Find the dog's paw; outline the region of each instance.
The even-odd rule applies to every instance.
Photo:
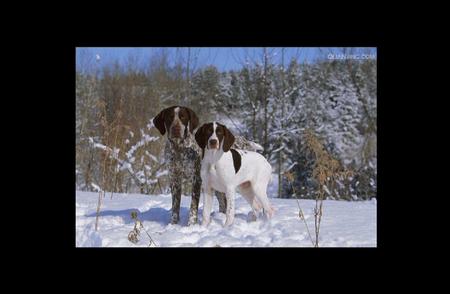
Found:
[[[270,208],[266,210],[267,209],[262,210],[264,211],[264,215],[265,215],[267,219],[269,219],[273,218],[275,211],[276,210],[272,207],[270,207]]]
[[[210,221],[207,221],[203,220],[201,224],[202,227],[208,227],[210,223]]]
[[[247,216],[247,222],[253,222],[257,220],[257,218],[256,214],[252,211],[250,211]]]
[[[173,224],[178,224],[179,220],[179,215],[177,214],[172,214],[170,223]]]
[[[226,228],[230,227],[233,223],[233,221],[227,220],[226,221],[224,225],[224,228]]]
[[[198,217],[196,216],[190,216],[188,222],[188,226],[194,225],[198,223]]]

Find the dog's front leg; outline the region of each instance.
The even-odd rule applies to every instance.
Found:
[[[201,165],[200,164],[200,160],[197,160],[195,166],[195,173],[193,181],[192,195],[190,211],[188,225],[192,225],[197,223],[198,219],[198,209],[200,198],[201,188],[202,182],[200,172]]]
[[[235,193],[234,189],[227,189],[226,196],[227,207],[226,210],[226,221],[224,226],[227,227],[233,224],[234,219],[235,215]]]
[[[171,183],[172,203],[172,207],[171,224],[177,224],[180,218],[179,214],[180,210],[181,194],[181,185],[182,185],[180,176],[175,176],[171,178]]]
[[[210,216],[212,207],[213,197],[212,191],[211,187],[209,187],[205,185],[204,190],[204,196],[203,215],[202,226],[208,226],[210,222]]]
[[[219,205],[219,212],[226,214],[226,200],[225,193],[219,192],[220,191],[215,191],[216,198],[218,199]]]

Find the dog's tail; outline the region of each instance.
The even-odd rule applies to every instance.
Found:
[[[235,141],[233,146],[238,149],[252,151],[263,151],[264,149],[261,145],[255,142],[248,140],[245,138],[241,136],[235,136]]]
[[[255,151],[263,151],[264,149],[261,145],[257,143],[252,141],[248,141],[248,142],[250,145],[254,150]]]

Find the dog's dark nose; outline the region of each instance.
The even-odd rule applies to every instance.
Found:
[[[212,139],[209,141],[211,146],[212,144],[213,146],[217,144],[217,140],[216,139]]]

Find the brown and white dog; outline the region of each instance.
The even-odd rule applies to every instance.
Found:
[[[172,106],[161,111],[153,120],[153,124],[163,136],[167,132],[168,141],[165,147],[165,160],[168,165],[169,173],[169,177],[172,199],[171,224],[177,224],[180,218],[180,207],[183,179],[192,180],[192,197],[188,224],[193,224],[197,222],[198,202],[199,204],[201,186],[199,153],[190,139],[193,135],[193,131],[197,128],[199,121],[197,116],[194,111],[186,107],[176,106]]]
[[[196,141],[202,150],[201,175],[204,192],[204,197],[203,218],[202,225],[207,226],[210,222],[210,216],[212,205],[212,189],[225,193],[227,203],[225,227],[230,225],[234,222],[235,208],[235,190],[239,189],[240,194],[245,198],[252,208],[256,217],[262,208],[264,212],[269,219],[273,214],[273,209],[270,204],[267,195],[267,187],[271,179],[272,168],[268,161],[260,154],[256,152],[232,149],[235,139],[234,135],[222,124],[215,122],[203,124],[198,130],[195,135]]]
[[[172,106],[161,111],[153,120],[153,124],[163,136],[167,133],[167,141],[164,152],[165,160],[168,165],[170,186],[172,197],[172,207],[171,224],[177,224],[180,218],[180,206],[182,190],[182,182],[185,181],[192,183],[192,197],[188,225],[197,223],[198,207],[200,197],[201,185],[201,178],[200,174],[201,160],[200,156],[201,151],[195,141],[193,133],[200,121],[194,111],[189,108],[180,106]],[[219,202],[219,210],[224,213],[226,209],[225,195],[215,192]]]

